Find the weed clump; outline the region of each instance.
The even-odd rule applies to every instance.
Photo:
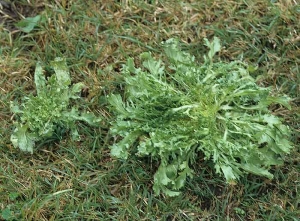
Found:
[[[154,190],[156,194],[162,192],[170,196],[179,195],[179,189],[183,187],[187,178],[193,176],[193,170],[189,167],[192,163],[197,161],[197,152],[202,152],[207,160],[213,161],[215,170],[218,174],[222,174],[228,182],[234,181],[244,174],[251,173],[269,178],[274,177],[269,171],[271,165],[277,165],[282,163],[280,156],[289,152],[292,147],[289,141],[290,131],[288,126],[284,125],[279,118],[271,114],[267,107],[272,103],[278,103],[290,109],[288,97],[275,97],[270,95],[270,88],[264,88],[257,85],[249,73],[250,67],[241,61],[225,62],[213,62],[213,56],[222,48],[217,37],[211,42],[205,39],[205,44],[209,49],[208,54],[204,56],[204,63],[199,65],[193,56],[188,53],[181,51],[178,40],[170,39],[164,43],[165,54],[168,60],[168,66],[161,60],[155,60],[150,53],[141,53],[142,67],[136,68],[131,57],[124,66],[122,73],[124,77],[126,88],[124,101],[119,94],[109,96],[109,103],[117,118],[112,124],[111,133],[123,137],[120,141],[111,146],[111,154],[118,158],[127,159],[132,152],[139,156],[150,156],[159,161],[160,164],[154,176]]]

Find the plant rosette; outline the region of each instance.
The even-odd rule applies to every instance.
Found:
[[[120,140],[111,146],[111,155],[121,159],[127,159],[132,152],[141,157],[150,156],[160,164],[154,176],[154,194],[164,193],[172,197],[180,194],[180,190],[185,184],[187,177],[193,177],[193,172],[190,165],[197,160],[197,153],[202,152],[206,159],[213,162],[216,173],[223,175],[228,183],[234,181],[243,175],[250,173],[270,178],[274,176],[268,171],[272,165],[282,165],[282,156],[290,152],[292,146],[289,140],[290,134],[289,127],[283,124],[280,118],[271,114],[268,108],[270,104],[276,103],[290,109],[289,98],[271,96],[271,88],[260,87],[250,75],[251,68],[242,61],[224,62],[213,62],[213,56],[221,50],[220,40],[215,37],[211,43],[205,38],[205,44],[209,49],[208,54],[204,56],[204,64],[198,64],[194,56],[182,51],[176,39],[170,39],[163,43],[166,58],[164,63],[161,59],[154,59],[150,52],[142,53],[140,57],[142,61],[142,66],[136,69],[133,58],[129,58],[122,71],[125,83],[125,93],[123,99],[119,93],[108,97],[111,110],[116,114],[116,120],[112,122],[111,134],[119,136]]]
[[[59,130],[70,130],[73,140],[79,140],[79,134],[76,125],[76,121],[84,121],[90,125],[97,126],[101,119],[92,113],[79,111],[77,107],[70,104],[71,99],[76,99],[80,98],[79,94],[84,86],[84,84],[80,82],[71,86],[71,80],[67,65],[65,60],[61,58],[56,58],[51,64],[51,66],[54,70],[55,74],[50,77],[46,81],[41,64],[37,63],[34,76],[35,84],[37,92],[36,96],[32,95],[25,97],[24,101],[21,105],[11,102],[11,111],[18,116],[18,120],[14,123],[16,127],[11,136],[11,141],[16,148],[33,153],[36,142],[44,140],[52,136]]]

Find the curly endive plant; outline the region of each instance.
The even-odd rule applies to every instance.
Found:
[[[84,86],[83,82],[77,83],[71,86],[71,80],[67,65],[65,60],[61,58],[57,58],[51,63],[51,67],[55,70],[55,74],[50,77],[46,81],[41,64],[37,62],[34,78],[37,92],[37,96],[30,95],[23,100],[25,100],[23,104],[19,105],[12,102],[11,105],[11,109],[14,114],[18,116],[18,121],[14,122],[16,127],[11,137],[11,140],[14,146],[19,148],[23,151],[27,151],[33,153],[36,141],[41,141],[51,137],[60,130],[70,130],[73,139],[78,140],[79,136],[76,125],[76,121],[84,121],[89,124],[95,126],[101,119],[97,117],[92,113],[79,111],[78,107],[70,105],[70,100],[80,98],[79,94]]]
[[[273,175],[269,172],[270,166],[282,164],[282,155],[289,153],[292,147],[289,141],[290,131],[288,127],[281,123],[281,119],[271,114],[267,107],[274,102],[290,109],[288,97],[275,97],[270,94],[271,89],[258,86],[249,73],[250,68],[244,63],[240,61],[226,62],[213,62],[213,57],[221,48],[219,38],[214,38],[211,43],[205,38],[205,44],[209,49],[208,55],[204,57],[204,64],[196,63],[195,57],[181,50],[177,40],[171,39],[163,43],[167,62],[154,59],[150,53],[142,53],[140,57],[142,61],[142,67],[136,68],[133,59],[129,58],[122,71],[125,81],[126,89],[124,98],[119,95],[111,95],[108,100],[116,116],[116,120],[112,124],[111,133],[120,137],[120,141],[111,146],[111,154],[118,158],[127,159],[130,153],[134,153],[138,156],[149,156],[157,160],[160,164],[154,176],[154,194],[164,193],[170,196],[179,195],[179,189],[183,187],[188,177],[192,177],[193,171],[190,167],[191,163],[197,161],[197,152],[203,152],[206,160],[211,160],[214,164],[216,173],[224,175],[225,179],[229,182],[236,180],[244,174],[251,173],[272,179]]]

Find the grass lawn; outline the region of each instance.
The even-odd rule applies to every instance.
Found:
[[[0,220],[221,220],[259,220],[264,221],[299,220],[300,214],[300,51],[300,3],[294,0],[206,1],[195,0],[183,1],[153,0],[149,1],[129,0],[110,1],[76,0],[18,0],[0,0],[0,175]],[[107,107],[107,95],[123,92],[123,83],[120,72],[129,57],[138,59],[140,53],[149,51],[157,58],[161,53],[161,42],[174,37],[180,39],[185,49],[201,61],[207,50],[203,43],[204,38],[211,40],[215,35],[220,39],[223,47],[215,58],[225,61],[242,60],[258,68],[252,75],[260,86],[273,87],[272,93],[276,95],[287,94],[291,99],[291,111],[279,105],[271,105],[270,109],[274,115],[281,117],[291,130],[294,148],[291,154],[285,157],[284,165],[271,168],[274,176],[273,180],[249,174],[233,185],[227,184],[224,178],[215,173],[209,162],[198,161],[193,167],[195,173],[193,179],[189,179],[179,196],[169,198],[163,194],[155,196],[153,192],[153,176],[156,167],[150,158],[137,158],[133,156],[126,160],[119,160],[111,157],[109,147],[119,138],[110,136],[109,130],[113,115]],[[67,135],[58,140],[48,140],[38,143],[33,154],[22,152],[14,147],[9,139],[14,129],[15,117],[10,109],[10,101],[18,102],[30,94],[35,94],[34,73],[37,62],[41,62],[47,74],[54,73],[49,64],[57,57],[65,58],[70,69],[72,83],[83,82],[86,86],[81,92],[81,108],[87,110],[104,119],[96,128],[81,122],[77,123],[81,141],[74,141]],[[30,27],[30,23],[20,23],[24,18],[33,17],[40,15],[37,24]]]

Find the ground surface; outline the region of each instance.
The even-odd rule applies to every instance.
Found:
[[[300,202],[299,191],[300,181],[299,154],[300,110],[300,3],[294,0],[212,1],[162,1],[158,0],[148,1],[123,0],[119,1],[65,0],[46,1],[36,0],[6,1],[0,0],[0,153],[0,209],[3,220],[297,220],[300,216]],[[159,56],[159,43],[171,37],[178,37],[195,56],[201,58],[204,50],[203,37],[211,39],[217,35],[221,40],[224,47],[219,55],[219,59],[228,60],[241,59],[258,67],[254,75],[259,83],[266,86],[273,86],[275,94],[288,94],[292,99],[292,111],[277,106],[271,107],[274,114],[283,117],[292,130],[295,149],[292,154],[286,157],[284,166],[272,169],[275,178],[271,180],[249,175],[235,185],[226,185],[223,178],[219,177],[203,163],[197,165],[195,178],[189,181],[180,197],[153,196],[152,187],[153,172],[150,159],[143,161],[132,159],[125,162],[112,159],[107,148],[113,141],[108,134],[109,123],[105,123],[98,128],[93,128],[79,124],[82,142],[73,142],[67,137],[60,141],[42,144],[33,155],[23,153],[13,147],[10,141],[10,135],[13,129],[13,118],[9,105],[10,101],[17,100],[35,91],[33,79],[34,68],[37,61],[47,64],[56,57],[65,57],[69,65],[73,82],[83,81],[87,86],[82,95],[86,101],[86,108],[101,116],[109,122],[111,115],[105,107],[105,96],[120,89],[119,74],[121,66],[128,57],[137,57],[141,51],[150,51]],[[41,22],[29,33],[22,32],[15,24],[26,17],[33,17],[41,14]]]

